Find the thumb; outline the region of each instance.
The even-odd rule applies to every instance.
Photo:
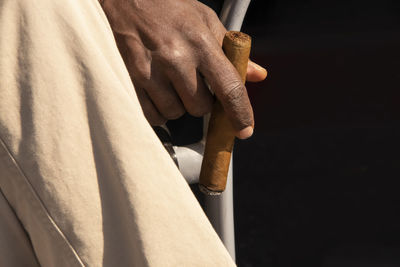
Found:
[[[247,73],[246,80],[250,82],[259,82],[264,80],[267,76],[267,70],[259,65],[250,60],[249,61],[247,69]]]

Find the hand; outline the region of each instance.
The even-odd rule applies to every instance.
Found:
[[[145,115],[151,125],[160,125],[171,119],[175,119],[183,115],[186,111],[195,116],[201,116],[211,111],[213,101],[213,97],[207,86],[205,80],[222,104],[239,138],[246,138],[251,135],[254,124],[253,111],[245,88],[238,74],[221,49],[222,41],[226,31],[213,10],[195,0],[104,0],[102,5],[113,30],[117,44],[132,79],[140,102]],[[261,81],[267,76],[266,70],[250,61],[247,77],[249,81]]]

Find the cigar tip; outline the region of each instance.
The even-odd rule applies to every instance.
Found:
[[[251,45],[251,37],[248,35],[242,32],[236,31],[228,31],[225,35],[224,41],[227,42],[228,42],[235,46],[244,47],[250,47]]]
[[[207,195],[212,196],[217,196],[221,195],[222,192],[220,191],[215,191],[211,190],[205,186],[201,184],[199,184],[199,188],[201,192]]]

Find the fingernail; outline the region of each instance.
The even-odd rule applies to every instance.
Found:
[[[238,134],[238,138],[241,139],[246,139],[252,136],[254,129],[253,131],[253,127],[249,126],[241,130]]]

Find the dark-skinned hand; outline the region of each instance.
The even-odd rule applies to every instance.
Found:
[[[183,115],[186,111],[195,116],[201,116],[211,111],[213,100],[212,94],[208,88],[207,83],[219,99],[239,138],[248,138],[253,133],[254,121],[252,108],[246,90],[236,70],[225,56],[221,47],[226,30],[219,20],[214,11],[196,0],[103,0],[102,6],[108,18],[118,46],[134,85],[144,113],[150,124],[155,125],[160,125],[171,119],[175,119]],[[259,81],[264,80],[267,74],[265,69],[250,61],[247,76],[247,81]]]

